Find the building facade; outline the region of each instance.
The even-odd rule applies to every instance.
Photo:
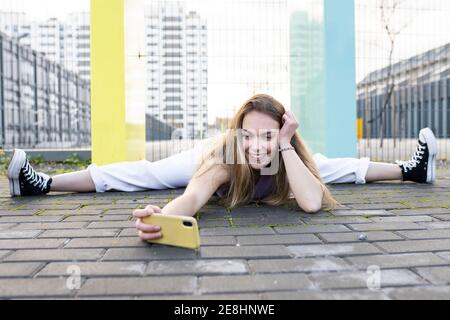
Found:
[[[10,36],[19,40],[21,45],[28,46],[44,55],[47,59],[58,63],[66,69],[78,73],[84,80],[90,80],[90,16],[88,12],[78,12],[69,14],[64,21],[59,20],[55,18],[51,18],[44,21],[32,21],[28,19],[25,13],[13,12],[0,12],[0,31]]]
[[[425,127],[430,127],[438,137],[446,138],[450,137],[450,44],[443,46],[412,57],[371,73],[366,76],[358,85],[357,97],[358,111],[358,118],[363,120],[363,138],[380,138],[381,122],[381,117],[384,116],[384,138],[415,138],[420,130]],[[394,84],[391,96],[389,93],[390,83]]]
[[[186,12],[183,5],[176,3],[151,4],[146,8],[147,42],[148,69],[147,76],[148,103],[147,113],[176,129],[176,135],[180,138],[203,138],[208,128],[207,85],[208,77],[207,62],[207,33],[206,22],[195,12]]]
[[[4,149],[17,148],[65,148],[89,146],[91,137],[90,126],[90,85],[87,81],[41,54],[27,46],[23,45],[16,39],[0,33],[0,112],[1,116],[0,127],[0,144]]]

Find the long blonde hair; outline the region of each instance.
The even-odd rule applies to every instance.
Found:
[[[255,189],[255,175],[250,165],[246,159],[240,141],[236,141],[235,130],[242,129],[244,117],[252,111],[256,111],[268,115],[282,126],[282,118],[285,113],[285,109],[283,105],[271,96],[263,94],[259,94],[252,97],[245,102],[236,114],[229,124],[227,132],[217,137],[206,151],[204,151],[202,159],[198,165],[194,177],[199,176],[203,174],[214,165],[222,165],[228,172],[230,177],[228,193],[227,196],[221,199],[221,203],[229,209],[250,203],[252,200]],[[339,203],[335,200],[326,186],[322,181],[318,170],[309,149],[298,133],[297,131],[290,142],[305,165],[320,183],[323,191],[323,195],[322,208],[328,210],[335,209]],[[285,166],[281,156],[280,161],[279,169],[274,179],[276,188],[274,193],[259,201],[265,204],[273,206],[283,205],[288,203],[290,194],[289,185]],[[233,152],[227,152],[231,146]]]

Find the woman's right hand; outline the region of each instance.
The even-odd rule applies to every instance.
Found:
[[[149,240],[153,240],[157,239],[161,237],[161,230],[160,226],[154,225],[144,224],[143,219],[152,215],[156,213],[161,213],[161,209],[157,206],[149,205],[144,209],[137,209],[133,211],[133,215],[136,219],[136,227],[138,231],[140,239],[144,241]]]

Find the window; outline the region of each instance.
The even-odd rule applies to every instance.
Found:
[[[163,117],[164,120],[175,120],[179,119],[179,120],[183,119],[183,115],[179,114],[165,114]]]
[[[182,20],[182,18],[180,17],[167,16],[162,18],[163,22],[181,22]]]
[[[181,71],[179,70],[166,70],[165,72],[164,70],[164,75],[181,75]]]
[[[164,26],[162,29],[165,31],[180,31],[182,30],[181,26]]]
[[[165,107],[164,110],[165,111],[182,111],[181,106],[179,105],[169,105]]]

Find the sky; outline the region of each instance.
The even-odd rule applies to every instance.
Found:
[[[208,20],[208,95],[209,123],[213,122],[216,116],[231,116],[244,100],[255,93],[264,92],[273,95],[289,109],[289,60],[288,13],[294,10],[301,10],[310,5],[311,0],[186,0],[187,9],[196,11]],[[450,42],[450,2],[446,0],[384,0],[387,3],[401,1],[399,9],[392,19],[399,24],[391,23],[393,30],[405,25],[407,26],[396,38],[394,60],[400,60]],[[357,80],[360,81],[368,73],[386,65],[389,48],[389,42],[385,31],[382,27],[380,13],[377,9],[382,0],[356,0],[356,18]],[[0,0],[0,10],[24,11],[31,19],[40,20],[55,16],[62,18],[68,13],[76,11],[89,11],[89,0]]]

